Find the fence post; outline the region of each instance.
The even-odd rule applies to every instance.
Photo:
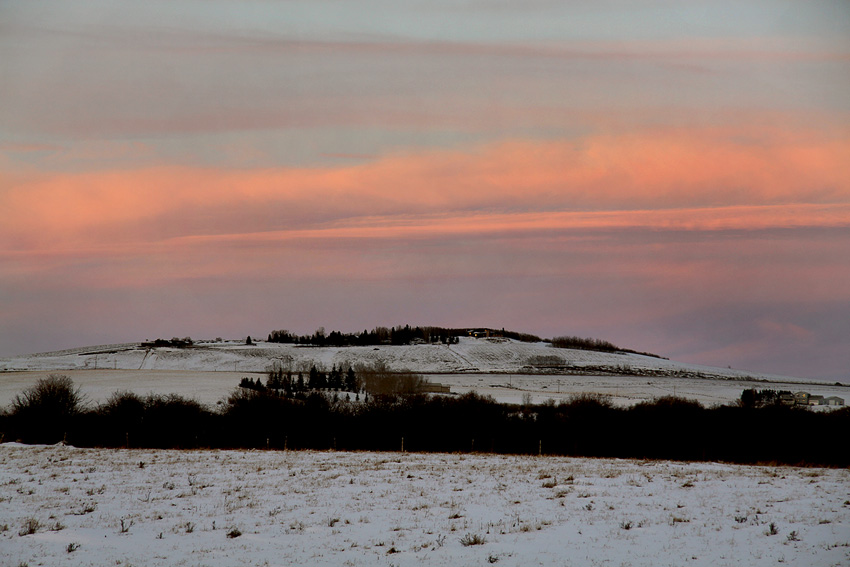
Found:
[[[401,451],[403,454],[404,450],[404,437],[401,437]]]
[[[538,456],[542,456],[542,440],[539,440]]]

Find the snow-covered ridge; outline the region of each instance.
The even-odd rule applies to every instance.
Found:
[[[611,353],[555,348],[545,342],[527,343],[501,338],[464,338],[456,344],[418,344],[399,346],[337,347],[315,347],[259,341],[252,345],[236,342],[200,342],[189,348],[146,347],[139,343],[103,345],[5,358],[0,358],[0,371],[48,371],[104,369],[263,372],[276,365],[294,371],[306,371],[313,365],[329,369],[334,365],[345,368],[362,364],[384,363],[392,371],[408,370],[428,374],[494,373],[511,374],[605,374],[727,379],[750,379],[788,382],[788,377],[682,363],[654,357],[629,353]]]

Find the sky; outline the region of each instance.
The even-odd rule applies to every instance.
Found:
[[[850,2],[839,1],[552,0],[295,0],[44,1],[0,2],[0,356],[157,338],[263,337],[274,328],[309,334],[319,326],[348,332],[402,324],[506,328],[549,337],[578,334],[692,363],[850,382]]]

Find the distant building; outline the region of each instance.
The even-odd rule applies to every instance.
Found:
[[[764,390],[755,394],[755,405],[765,405],[778,402],[783,405],[792,406],[831,406],[836,407],[845,405],[844,399],[837,396],[832,396],[826,397],[822,395],[814,395],[808,392],[801,391],[793,393],[786,391],[775,392],[771,390]],[[745,402],[746,395],[742,394],[742,402]],[[750,391],[755,393],[755,389]]]
[[[421,391],[425,393],[451,393],[451,389],[449,385],[445,385],[440,383],[432,382],[426,382],[421,386]]]
[[[794,399],[796,404],[801,405],[808,405],[810,393],[801,391],[794,393]]]

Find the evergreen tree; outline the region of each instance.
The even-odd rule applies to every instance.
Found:
[[[345,390],[353,392],[359,392],[359,386],[357,378],[353,369],[350,365],[346,375],[345,382]]]
[[[320,371],[314,366],[312,366],[310,372],[308,388],[312,390],[322,390],[328,387],[326,374],[324,372]]]
[[[339,390],[343,387],[341,370],[334,365],[330,374],[329,382],[328,383],[328,387],[334,390]]]

